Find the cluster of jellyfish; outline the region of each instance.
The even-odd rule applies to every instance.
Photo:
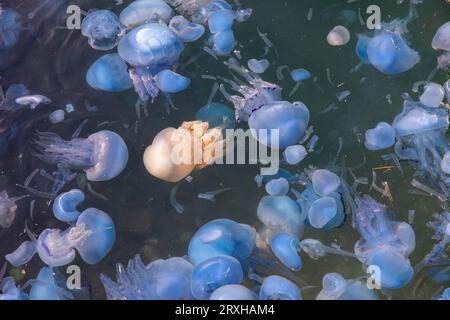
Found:
[[[302,291],[309,288],[289,276],[329,254],[354,259],[361,264],[361,278],[347,279],[337,272],[325,273],[317,300],[377,300],[382,295],[365,284],[367,268],[375,266],[379,269],[381,290],[405,288],[422,268],[448,263],[446,250],[450,242],[450,210],[435,214],[427,226],[434,231],[435,246],[417,265],[413,266],[409,258],[416,246],[415,233],[410,224],[390,218],[386,206],[367,194],[361,194],[346,182],[345,172],[309,166],[300,173],[292,173],[283,167],[271,175],[258,175],[255,179],[258,187],[264,187],[267,194],[258,203],[256,215],[262,226],[259,230],[249,225],[226,219],[212,220],[198,229],[190,240],[186,255],[144,263],[138,254],[125,265],[117,264],[115,280],[104,274],[99,277],[110,300],[302,300]],[[108,182],[120,176],[127,167],[129,156],[127,143],[114,131],[102,130],[83,137],[83,123],[69,139],[52,132],[38,132],[33,136],[31,156],[57,169],[52,175],[39,170],[32,173],[21,187],[32,195],[50,199],[55,220],[67,225],[65,229],[46,228],[37,235],[25,227],[28,239],[4,257],[13,267],[23,267],[36,256],[45,264],[36,277],[20,287],[11,276],[5,277],[7,264],[0,271],[0,300],[65,300],[90,298],[88,288],[68,289],[59,267],[67,266],[79,256],[86,265],[96,265],[114,248],[117,230],[111,215],[99,209],[83,207],[86,193],[79,189],[59,192],[79,172],[90,182]],[[151,101],[161,93],[168,97],[189,88],[190,79],[175,72],[186,43],[197,41],[209,30],[204,50],[216,57],[229,56],[235,47],[233,23],[248,20],[253,10],[231,5],[224,0],[135,0],[118,15],[108,10],[88,11],[80,30],[94,50],[110,51],[117,47],[117,53],[107,53],[92,64],[86,75],[86,82],[94,89],[118,93],[134,87],[142,104]],[[213,78],[224,82],[215,85],[206,105],[197,111],[195,120],[183,122],[178,128],[169,127],[158,133],[143,153],[143,163],[149,174],[163,181],[176,184],[174,189],[196,171],[212,164],[226,153],[227,145],[223,132],[245,121],[256,141],[281,153],[283,166],[297,166],[314,150],[319,138],[313,134],[308,107],[302,101],[284,101],[281,85],[264,81],[262,76],[271,65],[267,59],[250,59],[244,67],[235,57],[228,57],[224,62],[234,79]],[[450,80],[442,85],[427,80],[423,83],[423,92],[416,102],[409,94],[404,94],[403,110],[391,123],[381,122],[365,133],[366,149],[377,151],[394,147],[394,153],[387,158],[412,162],[417,170],[413,186],[445,202],[450,192],[450,147],[446,134],[449,124],[449,113],[444,101],[450,102]],[[407,17],[382,24],[380,29],[371,34],[359,35],[356,51],[362,62],[389,76],[406,72],[420,62],[420,56],[409,44],[407,27],[416,17],[416,6],[422,0],[410,0],[410,11]],[[23,85],[13,84],[0,97],[1,111],[33,110],[52,101],[43,95],[32,94]],[[351,250],[346,250],[304,236],[305,227],[323,233],[341,227],[348,222],[360,236]],[[0,8],[0,16],[5,23],[0,23],[0,59],[18,43],[20,28],[17,13],[13,10]],[[437,70],[448,69],[450,58],[450,21],[439,28],[432,41],[432,48],[445,52],[438,58]],[[19,201],[29,195],[13,197],[3,190],[0,194],[0,228],[8,229],[14,222]],[[345,46],[350,41],[350,32],[344,26],[335,26],[327,36],[328,44],[335,46]],[[55,182],[51,192],[41,192],[30,187],[30,182],[38,173]],[[296,69],[290,72],[295,85],[290,95],[312,76],[306,69]],[[11,126],[1,132],[0,157],[6,152],[7,144],[17,133],[17,128]],[[53,124],[62,123],[69,108],[55,110],[47,118]],[[235,110],[212,100],[219,89]],[[173,162],[174,149],[183,150],[188,161]],[[195,160],[190,150],[200,144],[203,157]],[[442,300],[450,300],[450,287],[434,298]],[[268,48],[272,47],[270,40],[259,32]],[[183,207],[174,200],[173,205],[180,213]],[[270,273],[260,271],[260,266],[269,267]]]

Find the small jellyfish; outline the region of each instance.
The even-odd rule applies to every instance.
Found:
[[[56,218],[61,221],[66,222],[71,222],[76,221],[81,213],[77,208],[80,204],[84,202],[85,198],[84,194],[81,190],[77,189],[73,189],[67,192],[62,193],[55,198],[53,205],[53,212]]]
[[[193,42],[197,40],[204,34],[205,30],[204,26],[188,21],[185,17],[181,16],[175,16],[170,20],[169,27],[183,42]]]
[[[435,108],[439,107],[444,99],[445,95],[445,93],[444,88],[440,85],[436,83],[429,83],[424,87],[424,91],[419,100],[425,106],[429,108]]]
[[[129,29],[135,28],[143,24],[151,22],[157,22],[161,20],[167,24],[171,18],[173,14],[173,10],[165,1],[161,0],[140,0],[133,2],[123,10],[120,14],[120,22]]]
[[[269,229],[275,232],[286,232],[297,235],[303,231],[305,217],[302,213],[298,204],[294,200],[287,196],[265,196],[260,201],[258,205],[257,212],[258,219]]]
[[[231,256],[242,262],[246,259],[251,256],[255,245],[256,233],[255,229],[247,225],[237,223],[231,220],[223,219],[218,219],[210,222],[202,226],[191,239],[188,250],[189,260],[196,266],[205,261],[214,257],[221,256]]]
[[[358,280],[347,280],[343,278],[341,274],[335,273],[328,273],[323,277],[322,284],[323,288],[322,289],[316,298],[316,300],[378,300],[379,298],[376,293],[372,290],[368,288],[367,284],[364,283]]]
[[[99,275],[105,289],[108,300],[192,300],[193,298],[191,291],[191,280],[194,267],[190,262],[180,257],[176,257],[165,260],[162,259],[156,260],[147,265],[143,263],[139,255],[130,260],[126,268],[121,264],[117,265],[116,283],[103,274]]]
[[[51,164],[61,164],[73,169],[84,170],[89,181],[105,181],[113,179],[123,171],[128,161],[128,150],[126,145],[122,138],[117,134],[110,131],[104,130],[93,134],[85,139],[79,138],[75,138],[71,140],[65,140],[54,133],[38,133],[37,138],[35,141],[36,149],[33,154],[42,161]]]
[[[230,256],[217,256],[203,262],[196,266],[192,274],[191,287],[192,294],[195,299],[202,300],[207,300],[215,290],[225,285],[234,284],[240,284],[243,279],[243,272],[241,264],[238,260]]]
[[[32,241],[25,241],[13,252],[9,254],[5,255],[5,259],[12,265],[16,267],[19,267],[26,264],[27,263],[32,259],[37,252],[36,244]]]
[[[260,300],[302,300],[301,292],[299,288],[296,284],[289,280],[283,277],[275,275],[273,275],[264,279],[260,289],[259,296]]]
[[[89,264],[96,264],[106,256],[113,246],[115,241],[115,229],[114,224],[109,215],[102,211],[94,208],[88,208],[80,214],[74,226],[62,231],[58,229],[46,229],[40,234],[36,244],[37,248],[37,252],[42,261],[52,267],[56,267],[66,265],[74,260],[76,253],[75,249],[79,252],[82,259]]]
[[[208,131],[209,123],[197,121],[198,122],[184,122],[179,129],[171,128],[167,128],[160,132],[153,140],[152,144],[145,150],[143,158],[144,164],[148,172],[152,175],[162,180],[170,182],[177,182],[183,179],[191,173],[196,168],[200,169],[210,164],[217,158],[221,156],[224,148],[224,143],[220,128],[214,128]]]
[[[126,29],[121,24],[118,17],[113,12],[106,10],[97,10],[95,11],[91,11],[83,20],[81,27],[82,34],[89,39],[88,41],[91,47],[97,50],[102,50],[106,51],[114,48],[118,43],[125,33]]]
[[[311,179],[313,188],[315,193],[316,193],[320,196],[327,196],[334,192],[338,189],[341,184],[340,178],[335,174],[327,170],[321,169],[313,171]]]
[[[450,105],[450,80],[446,80],[448,81],[444,84],[444,87],[446,94],[447,101]]]
[[[334,197],[329,196],[325,196],[314,201],[311,205],[309,209],[308,216],[308,221],[311,226],[317,229],[321,229],[323,228],[339,215],[339,212],[342,212],[342,209],[338,208],[338,205],[342,203],[339,198],[337,201]]]
[[[94,89],[112,92],[120,92],[132,88],[133,84],[130,78],[127,70],[127,66],[124,60],[122,60],[118,54],[114,53],[112,54],[108,54],[101,57],[94,62],[86,73],[86,82]]]
[[[31,110],[33,110],[38,106],[42,104],[50,104],[52,101],[48,98],[42,95],[30,95],[26,96],[22,96],[15,99],[15,103],[22,106],[29,106]]]
[[[350,33],[346,27],[342,26],[338,25],[340,26],[336,26],[328,33],[327,37],[327,41],[330,45],[335,46],[341,46],[345,45],[349,42],[351,37]]]
[[[444,23],[437,31],[432,40],[432,45],[433,49],[437,50],[441,50],[450,51],[450,21]]]
[[[372,151],[377,150],[385,149],[391,147],[395,144],[395,132],[391,125],[385,122],[379,122],[375,128],[367,130],[365,134],[365,145],[367,149]]]
[[[258,59],[250,59],[247,64],[249,69],[253,72],[260,74],[264,73],[268,68],[270,64],[268,60],[266,59],[256,60]]]
[[[63,122],[65,117],[65,111],[62,109],[58,109],[49,114],[49,121],[53,124],[57,124]]]
[[[13,301],[22,300],[26,300],[28,299],[28,295],[23,291],[21,287],[16,285],[14,278],[10,277],[2,278],[0,275],[0,301],[4,301],[6,300]]]
[[[0,226],[3,228],[9,228],[12,224],[15,218],[17,209],[17,204],[15,203],[19,200],[25,198],[23,197],[16,197],[10,198],[7,193],[6,191],[2,191],[1,193],[0,191]]]
[[[4,95],[3,100],[2,97],[3,95],[1,94],[3,91],[0,87],[0,110],[9,111],[14,111],[19,109],[22,107],[21,105],[16,103],[15,100],[18,98],[31,95],[30,94],[30,93],[26,87],[24,85],[20,84],[10,84]]]
[[[210,128],[214,128],[216,127],[225,129],[233,129],[236,123],[233,110],[226,106],[220,103],[215,102],[211,102],[198,110],[196,114],[196,120],[208,123]]]
[[[226,285],[219,288],[214,291],[211,295],[209,299],[212,300],[233,300],[237,301],[254,300],[258,300],[257,294],[252,291],[244,286],[236,284],[229,284],[231,285]]]
[[[0,51],[4,51],[12,49],[18,42],[19,40],[21,29],[22,29],[17,12],[11,8],[0,8]]]
[[[288,180],[282,177],[277,179],[273,179],[266,184],[265,189],[268,194],[272,196],[285,196],[289,191],[289,184]]]
[[[305,147],[301,145],[291,145],[293,146],[288,146],[283,152],[283,159],[290,165],[296,165],[303,161],[307,154],[308,153]]]
[[[269,244],[271,249],[274,254],[280,261],[284,265],[291,270],[296,271],[301,270],[303,264],[301,258],[299,254],[300,247],[299,246],[300,241],[299,241],[298,237],[289,233],[281,232],[273,235],[269,240]]]
[[[162,91],[166,93],[177,93],[182,91],[188,88],[190,84],[191,80],[170,70],[163,70],[155,76],[155,82],[158,88]]]
[[[307,80],[311,78],[311,73],[308,71],[304,69],[296,69],[292,71],[291,72],[291,76],[293,80],[297,82]]]

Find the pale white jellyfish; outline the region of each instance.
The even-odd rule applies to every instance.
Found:
[[[425,89],[423,93],[420,97],[420,102],[427,107],[432,108],[438,108],[444,99],[445,95],[444,88],[440,85],[436,83],[430,83],[425,86]]]
[[[351,37],[350,33],[346,27],[338,25],[339,26],[335,26],[328,34],[327,37],[327,41],[330,45],[335,46],[341,46],[345,45],[349,42]]]
[[[450,51],[450,21],[448,21],[440,27],[433,38],[432,43],[432,45],[433,49],[437,50],[441,50]]]

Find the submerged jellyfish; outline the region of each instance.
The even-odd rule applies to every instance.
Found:
[[[12,49],[18,42],[21,30],[21,25],[19,21],[19,17],[16,11],[11,8],[6,8],[4,9],[0,7],[0,51],[4,51]]]
[[[190,241],[188,250],[189,260],[196,266],[205,261],[214,257],[221,256],[231,256],[242,262],[246,259],[251,256],[255,245],[256,233],[255,229],[247,225],[238,223],[231,220],[223,219],[216,219],[202,226],[195,234]]]
[[[253,72],[258,74],[262,74],[263,73],[266,71],[270,64],[268,60],[266,59],[258,60],[254,59],[250,59],[247,64],[249,69]]]
[[[381,287],[389,289],[396,289],[404,287],[412,278],[414,272],[408,257],[415,248],[415,235],[413,230],[410,225],[404,222],[390,221],[388,219],[385,207],[377,202],[367,194],[361,198],[356,196],[353,207],[353,227],[359,232],[362,237],[355,245],[355,252],[365,267],[372,266],[378,267],[380,271],[380,281]]]
[[[302,262],[301,258],[298,253],[300,248],[299,246],[300,242],[297,236],[289,233],[281,232],[273,235],[269,240],[269,244],[271,249],[274,254],[280,261],[284,265],[288,268],[294,271],[299,271],[302,267]]]
[[[341,274],[335,273],[327,273],[323,278],[322,282],[323,288],[320,292],[316,298],[316,300],[378,300],[379,298],[376,293],[372,290],[368,288],[367,284],[364,283],[358,280],[347,280],[343,278]]]
[[[425,106],[429,108],[436,108],[440,106],[445,97],[445,93],[444,88],[440,85],[436,83],[427,83],[429,84],[425,85],[424,91],[419,100]]]
[[[365,145],[368,150],[379,150],[391,147],[395,144],[395,132],[391,125],[385,122],[379,122],[375,128],[367,130],[365,134]]]
[[[196,168],[200,169],[210,164],[217,158],[222,156],[224,145],[220,128],[214,128],[208,131],[209,125],[205,122],[195,121],[197,122],[184,122],[179,129],[171,128],[167,128],[160,132],[154,139],[152,143],[145,151],[143,158],[144,164],[148,172],[152,175],[162,180],[170,182],[178,182],[187,176]]]
[[[3,96],[3,91],[0,87],[0,110],[9,111],[14,111],[19,109],[22,107],[20,104],[16,103],[16,99],[21,97],[28,96],[30,93],[26,87],[24,85],[20,84],[10,84],[4,95]]]
[[[278,85],[266,82],[259,78],[257,74],[252,73],[245,68],[239,65],[235,59],[228,59],[227,66],[248,81],[248,85],[238,85],[232,82],[234,89],[241,93],[243,97],[235,95],[231,96],[227,94],[226,98],[230,100],[234,105],[236,110],[236,119],[239,121],[247,121],[254,137],[262,144],[275,148],[283,149],[289,146],[297,144],[305,135],[309,121],[309,110],[303,103],[299,102],[292,103],[282,100],[281,95],[282,89]]]
[[[114,53],[115,54],[108,54],[101,57],[92,64],[86,75],[86,81],[94,89],[113,92],[118,92],[127,90],[133,87],[133,84],[129,76],[126,63],[122,60],[118,54]]]
[[[301,292],[297,285],[291,281],[283,277],[275,275],[273,275],[264,279],[260,289],[259,296],[260,300],[302,300]]]
[[[106,51],[114,48],[125,33],[126,29],[120,22],[118,17],[112,12],[108,10],[97,10],[95,11],[91,11],[83,20],[81,27],[81,31],[84,36],[89,38],[88,41],[92,48],[99,50],[104,50]]]
[[[83,169],[89,181],[105,181],[113,179],[123,171],[128,161],[128,150],[126,145],[122,138],[117,134],[110,131],[104,130],[93,134],[85,139],[79,138],[75,138],[71,140],[64,140],[55,133],[39,133],[35,142],[37,149],[32,153],[38,158],[46,163],[55,164],[62,164],[69,168],[78,170]]]
[[[0,191],[0,227],[5,228],[9,228],[12,224],[15,218],[16,214],[17,206],[16,202],[19,200],[25,198],[23,197],[16,197],[10,198],[7,193],[6,191],[2,191],[1,193]]]
[[[203,262],[196,266],[192,274],[191,287],[192,294],[195,299],[203,300],[207,300],[216,289],[225,285],[234,284],[240,284],[243,279],[243,272],[241,264],[239,261],[231,256],[217,256]]]
[[[4,275],[6,271],[6,263],[0,270],[0,301],[5,300],[27,300],[28,298],[27,294],[25,294],[20,286],[17,286],[15,281],[13,277],[9,277],[3,278]]]
[[[139,0],[133,2],[122,11],[120,15],[120,22],[129,29],[132,29],[140,25],[150,22],[157,22],[161,20],[166,23],[168,23],[173,14],[173,11],[169,5],[165,1],[161,0]]]
[[[208,123],[210,128],[214,128],[216,127],[226,129],[233,129],[235,126],[235,119],[233,110],[226,106],[220,103],[215,102],[211,102],[199,109],[196,114],[196,120]]]
[[[145,266],[139,255],[130,260],[126,269],[122,264],[117,264],[117,279],[116,283],[102,273],[100,277],[105,289],[108,300],[192,300],[193,298],[191,291],[191,279],[194,267],[191,263],[182,258],[176,257],[165,260],[158,259]]]
[[[432,40],[432,45],[433,49],[437,50],[441,50],[450,51],[450,21],[444,23],[437,31]]]
[[[287,179],[282,177],[281,178],[273,179],[266,184],[265,188],[267,193],[272,196],[285,196],[289,191],[289,183]]]
[[[211,295],[209,299],[212,300],[236,300],[234,301],[243,300],[258,300],[258,296],[254,292],[242,285],[234,284],[229,284],[231,285],[226,285],[219,288],[214,291]]]
[[[303,161],[306,156],[308,153],[305,147],[301,145],[291,145],[293,146],[288,146],[283,152],[283,159],[290,165],[296,165],[302,161]]]
[[[53,204],[53,212],[56,218],[61,221],[66,222],[71,222],[76,221],[81,213],[77,208],[85,199],[85,195],[81,190],[77,189],[73,189],[69,191],[61,194],[56,197]]]
[[[328,33],[327,37],[327,41],[330,45],[335,46],[341,46],[345,45],[349,42],[351,37],[350,33],[346,27],[342,26],[338,25],[340,26],[336,26]]]

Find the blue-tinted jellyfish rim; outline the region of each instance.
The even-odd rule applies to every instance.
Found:
[[[55,198],[53,205],[53,212],[55,217],[59,220],[65,222],[72,222],[77,220],[80,214],[80,212],[77,208],[85,199],[84,193],[78,189],[73,189],[68,192],[62,193]]]
[[[259,296],[260,300],[302,300],[301,292],[299,288],[296,284],[289,280],[283,277],[275,275],[273,275],[264,279],[260,289]]]
[[[296,236],[289,233],[284,232],[280,232],[270,237],[269,242],[271,249],[274,254],[280,261],[284,265],[288,268],[294,271],[300,271],[302,268],[302,261],[298,251],[299,240]]]
[[[117,53],[110,54],[106,54],[98,59],[91,65],[86,74],[86,81],[90,87],[94,89],[111,92],[121,92],[129,89],[133,87],[133,83],[129,76],[128,68],[124,60],[123,61]],[[118,69],[111,69],[114,67],[118,67]],[[115,73],[119,71],[119,75]]]

